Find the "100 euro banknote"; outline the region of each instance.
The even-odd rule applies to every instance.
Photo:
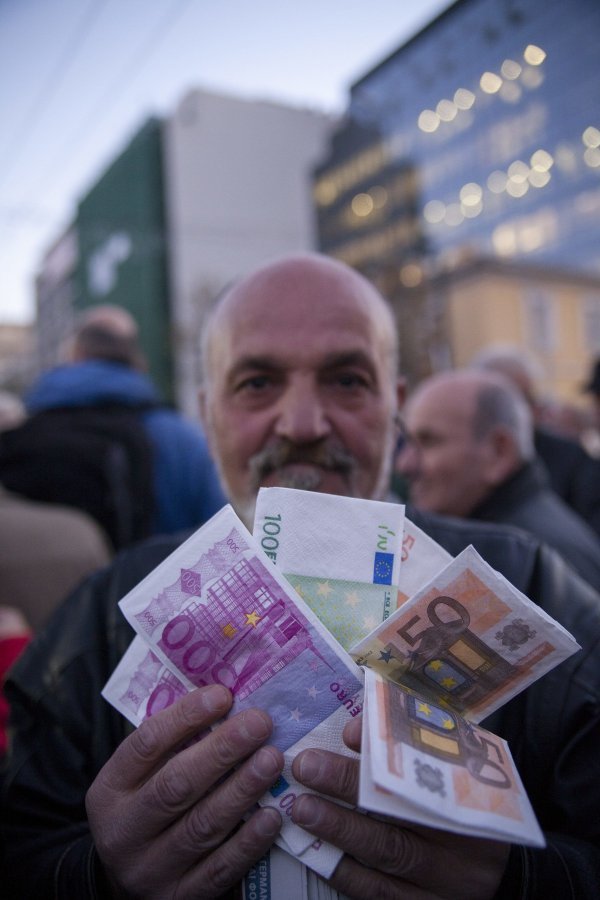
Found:
[[[404,506],[377,501],[335,496],[286,488],[260,488],[257,501],[253,534],[268,556],[343,647],[348,648],[371,631],[396,608],[401,565],[404,513]]]
[[[234,699],[232,713],[254,705],[268,710],[274,722],[271,742],[283,751],[287,762],[283,776],[264,799],[264,803],[287,811],[294,800],[290,767],[298,748],[313,741],[348,754],[341,737],[344,723],[360,712],[362,697],[361,672],[274,567],[229,506],[225,507],[119,602],[125,616],[165,670],[153,667],[155,682],[150,692],[152,659],[143,657],[138,679],[119,695],[134,704],[146,676],[148,698],[153,694],[156,707],[178,689],[167,679],[167,668],[188,689],[219,682],[231,689]],[[315,839],[288,819],[283,837],[294,853],[303,853]],[[143,702],[134,715],[144,714]]]
[[[482,560],[473,547],[467,547],[444,569],[369,635],[349,651],[358,664],[374,669],[386,677],[460,713],[473,722],[478,722],[577,650],[579,646],[568,632]]]
[[[545,841],[505,741],[447,709],[433,704],[426,699],[383,678],[373,671],[365,670],[365,702],[359,802],[362,808],[428,826],[467,834],[544,847]]]

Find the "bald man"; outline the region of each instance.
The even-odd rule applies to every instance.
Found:
[[[472,359],[470,367],[501,374],[508,378],[520,392],[530,407],[534,425],[534,441],[536,453],[547,471],[552,489],[600,536],[600,460],[592,457],[579,442],[545,424],[542,417],[542,404],[539,399],[536,384],[540,375],[538,366],[532,356],[520,348],[501,344],[487,346]]]
[[[397,470],[408,480],[411,502],[418,508],[426,511],[512,525],[525,529],[555,548],[596,590],[600,590],[600,541],[594,531],[551,489],[546,472],[536,459],[532,420],[529,406],[510,380],[497,373],[477,370],[444,372],[423,381],[408,400],[403,413],[406,430],[406,439],[396,461]]]
[[[178,545],[173,541],[154,541],[126,553],[102,577],[83,587],[53,622],[43,644],[28,650],[7,686],[13,706],[15,736],[4,801],[6,857],[21,896],[203,898],[226,896],[275,840],[282,820],[274,809],[255,809],[256,800],[280,777],[282,754],[268,743],[272,725],[266,710],[245,710],[196,742],[189,739],[226,716],[233,699],[221,684],[198,689],[144,722],[136,732],[99,694],[130,641],[133,632],[118,611],[117,601]],[[330,883],[350,898],[407,897],[489,900],[493,898],[596,897],[600,874],[598,851],[600,666],[595,646],[600,638],[600,598],[551,551],[515,531],[415,515],[417,523],[454,554],[472,542],[485,558],[574,632],[585,648],[573,664],[570,660],[512,701],[486,724],[511,742],[516,761],[548,840],[548,850],[537,851],[363,815],[355,811],[358,776],[357,761],[311,747],[296,757],[293,773],[302,784],[329,797],[304,792],[295,800],[291,818],[318,837],[332,842],[345,852]],[[270,264],[244,278],[229,291],[212,314],[204,346],[206,376],[201,398],[205,427],[230,499],[249,525],[259,485],[289,485],[343,495],[379,497],[385,494],[403,384],[397,377],[395,332],[387,305],[368,281],[345,265],[317,255],[290,256]],[[355,719],[344,732],[347,745],[359,750],[361,723]]]

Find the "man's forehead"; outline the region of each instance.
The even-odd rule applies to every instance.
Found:
[[[265,353],[267,349],[293,350],[298,355],[303,347],[325,352],[326,345],[333,350],[361,350],[368,355],[374,354],[382,359],[392,359],[395,342],[395,323],[386,302],[364,278],[349,267],[321,257],[299,258],[264,268],[233,286],[216,307],[205,331],[204,348],[212,367],[229,367],[233,357]]]

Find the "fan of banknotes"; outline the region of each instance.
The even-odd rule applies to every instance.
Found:
[[[275,724],[271,741],[283,751],[286,762],[282,777],[260,801],[281,811],[284,823],[277,847],[245,878],[244,896],[295,896],[325,900],[339,896],[313,873],[329,878],[342,853],[294,824],[289,815],[297,794],[305,790],[293,778],[290,765],[300,749],[317,746],[354,756],[340,738],[349,719],[362,716],[359,808],[451,831],[542,847],[544,840],[506,743],[477,723],[579,648],[572,636],[467,547],[455,559],[413,524],[401,505],[280,488],[260,490],[252,536],[227,505],[119,602],[137,635],[103,690],[103,696],[136,726],[192,689],[217,681],[229,687],[234,698],[231,714],[252,705],[268,710]]]

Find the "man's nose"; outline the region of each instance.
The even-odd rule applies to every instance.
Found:
[[[298,378],[287,386],[280,400],[275,431],[278,436],[286,438],[295,443],[309,443],[327,437],[331,432],[331,424],[316,385],[309,378]]]

